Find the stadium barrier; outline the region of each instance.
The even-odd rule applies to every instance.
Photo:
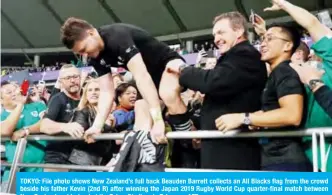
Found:
[[[242,132],[238,130],[235,130],[224,133],[220,131],[211,130],[183,132],[170,132],[165,135],[169,139],[216,139],[235,138],[249,138],[272,137],[299,137],[312,136],[313,163],[313,172],[319,172],[318,163],[318,136],[319,138],[319,144],[321,160],[321,172],[326,172],[327,162],[327,158],[325,144],[325,137],[332,137],[332,127],[327,127],[325,128],[314,128],[295,131],[280,131],[258,132]],[[8,183],[7,193],[15,193],[16,189],[16,175],[20,168],[21,167],[34,167],[47,168],[70,169],[80,170],[101,171],[108,171],[110,167],[104,166],[89,166],[71,165],[49,164],[34,164],[22,163],[23,157],[28,140],[45,140],[52,141],[81,140],[79,139],[75,139],[69,136],[60,136],[38,135],[29,135],[28,137],[19,139],[17,145],[14,158],[12,163],[2,163],[2,166],[11,166]],[[165,172],[251,172],[253,171],[239,170],[225,170],[203,169],[195,169],[173,168],[166,168]],[[123,139],[124,134],[116,133],[108,133],[95,136],[93,137],[97,140],[114,140]],[[0,142],[8,141],[11,139],[5,136]],[[331,145],[328,149],[328,153],[331,147]]]

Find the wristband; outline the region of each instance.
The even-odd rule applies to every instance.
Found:
[[[98,129],[102,130],[104,126],[104,123],[96,120],[93,125],[93,128],[94,126],[97,130]]]
[[[153,121],[158,121],[163,120],[162,114],[160,109],[158,108],[152,108],[151,110],[150,108],[150,113],[152,117]]]

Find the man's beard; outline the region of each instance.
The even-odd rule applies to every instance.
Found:
[[[79,87],[77,86],[71,86],[73,87],[69,87],[67,90],[67,91],[69,94],[73,94],[73,95],[78,93],[79,91]]]

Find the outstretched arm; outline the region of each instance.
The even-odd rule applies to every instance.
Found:
[[[310,34],[314,41],[318,41],[319,40],[325,36],[328,35],[332,36],[332,31],[322,24],[320,22],[316,17],[306,10],[291,3],[287,1],[283,0],[272,0],[273,6],[269,8],[264,9],[264,11],[274,11],[282,9],[283,10],[287,12],[296,22],[307,30]]]
[[[94,127],[102,129],[105,123],[105,122],[109,115],[114,101],[114,86],[112,77],[110,73],[99,78],[100,94],[98,104],[98,112],[96,116],[95,120],[93,124]]]

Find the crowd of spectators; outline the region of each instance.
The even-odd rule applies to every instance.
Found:
[[[181,73],[180,84],[189,89],[181,94],[192,120],[192,130],[203,129],[217,129],[225,132],[234,129],[242,129],[248,131],[290,131],[302,128],[325,127],[332,127],[331,89],[332,85],[331,77],[332,73],[331,55],[332,49],[332,31],[320,23],[313,15],[301,8],[284,1],[274,0],[273,5],[269,10],[285,10],[302,26],[308,31],[315,41],[312,49],[316,56],[311,53],[308,47],[300,41],[300,35],[295,28],[284,25],[264,26],[259,22],[254,26],[257,33],[261,38],[261,55],[248,41],[245,33],[246,29],[245,19],[237,12],[225,13],[215,19],[214,26],[215,45],[223,45],[219,50],[223,55],[218,59],[206,52],[214,48],[214,44],[205,43],[193,51],[198,52],[197,65],[184,68]],[[85,132],[91,125],[96,115],[100,88],[96,80],[73,65],[66,64],[61,67],[58,80],[52,92],[48,93],[43,83],[32,87],[28,96],[22,96],[18,84],[5,82],[1,83],[1,135],[11,137],[14,142],[6,142],[6,161],[12,162],[16,147],[16,141],[31,134],[61,135],[66,134],[76,138],[84,137],[84,141],[63,141],[59,142],[29,141],[23,157],[23,163],[41,163],[87,165],[106,165],[119,151],[122,140],[108,141],[96,141],[89,137],[85,137]],[[169,141],[166,156],[167,166],[175,167],[285,171],[312,171],[312,159],[311,140],[307,138],[302,139],[296,138],[245,138],[247,139],[181,140]],[[146,102],[142,100],[133,80],[126,80],[122,75],[114,74],[113,78],[116,90],[115,103],[103,129],[103,133],[125,133],[134,129],[146,107]],[[76,170],[25,168],[21,171],[74,171]],[[327,171],[332,171],[332,155],[327,154]],[[166,125],[168,131],[175,131],[172,125],[169,121]],[[7,181],[9,169],[4,170],[3,181]],[[331,148],[331,142],[327,139],[325,148]],[[168,114],[165,108],[164,115],[166,122]],[[238,27],[234,30],[230,27],[232,23]],[[218,28],[222,28],[225,33],[221,34]],[[236,33],[242,30],[238,38]],[[226,52],[224,45],[229,47]]]
[[[26,70],[30,71],[28,72],[30,73],[41,72],[52,71],[59,70],[61,65],[60,64],[47,66],[46,67],[43,63],[40,67],[22,67],[24,66],[18,67],[2,67],[1,70],[1,76],[8,75],[15,72],[18,72]]]
[[[200,41],[194,42],[193,52],[196,53],[203,50],[204,51],[212,51],[217,49],[217,48],[213,42],[213,40],[209,41]]]
[[[182,55],[193,53],[197,53],[201,51],[206,51],[204,52],[217,50],[217,48],[213,42],[213,40],[195,41],[194,39],[193,46],[192,50],[188,51],[185,45],[186,44],[181,43],[173,45],[170,45],[170,47],[172,50],[177,52]]]

